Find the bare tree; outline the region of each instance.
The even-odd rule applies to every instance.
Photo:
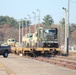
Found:
[[[16,38],[14,39],[18,40],[18,34],[19,36],[18,31],[18,29],[17,29],[13,27],[9,28],[5,31],[4,36],[5,41],[6,40],[10,38]]]

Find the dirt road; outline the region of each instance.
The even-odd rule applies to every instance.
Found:
[[[22,57],[16,55],[10,54],[8,58],[2,58],[4,57],[0,56],[0,63],[2,63],[6,69],[6,70],[8,74],[5,75],[76,75],[76,70],[73,70],[66,68],[61,67],[47,63],[43,62],[40,62],[35,60]],[[2,75],[1,73],[0,75]]]

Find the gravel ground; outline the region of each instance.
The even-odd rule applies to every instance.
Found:
[[[8,71],[8,74],[11,75],[76,75],[76,70],[72,70],[67,68],[61,67],[54,65],[48,63],[42,62],[35,60],[22,57],[12,54],[10,54],[8,58],[2,58],[4,57],[0,56],[0,63],[4,64],[6,67]],[[4,75],[6,74],[1,74],[2,71],[0,71],[0,75]]]
[[[8,75],[8,73],[6,69],[6,67],[4,67],[4,66],[1,62],[0,65],[0,75]]]

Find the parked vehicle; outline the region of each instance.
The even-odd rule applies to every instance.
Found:
[[[15,46],[15,44],[16,42],[14,38],[9,38],[11,39],[8,39],[6,43],[11,46]]]
[[[9,53],[11,53],[11,48],[8,44],[8,46],[0,46],[0,55],[3,55],[4,58],[7,58]]]

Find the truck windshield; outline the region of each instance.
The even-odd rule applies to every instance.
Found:
[[[45,30],[44,29],[44,33],[51,33],[55,34],[56,32],[56,30],[54,29],[47,30],[49,29]]]
[[[7,40],[10,42],[14,42],[16,40],[12,39]]]
[[[27,38],[32,38],[33,35],[31,34],[26,35],[29,37]]]

